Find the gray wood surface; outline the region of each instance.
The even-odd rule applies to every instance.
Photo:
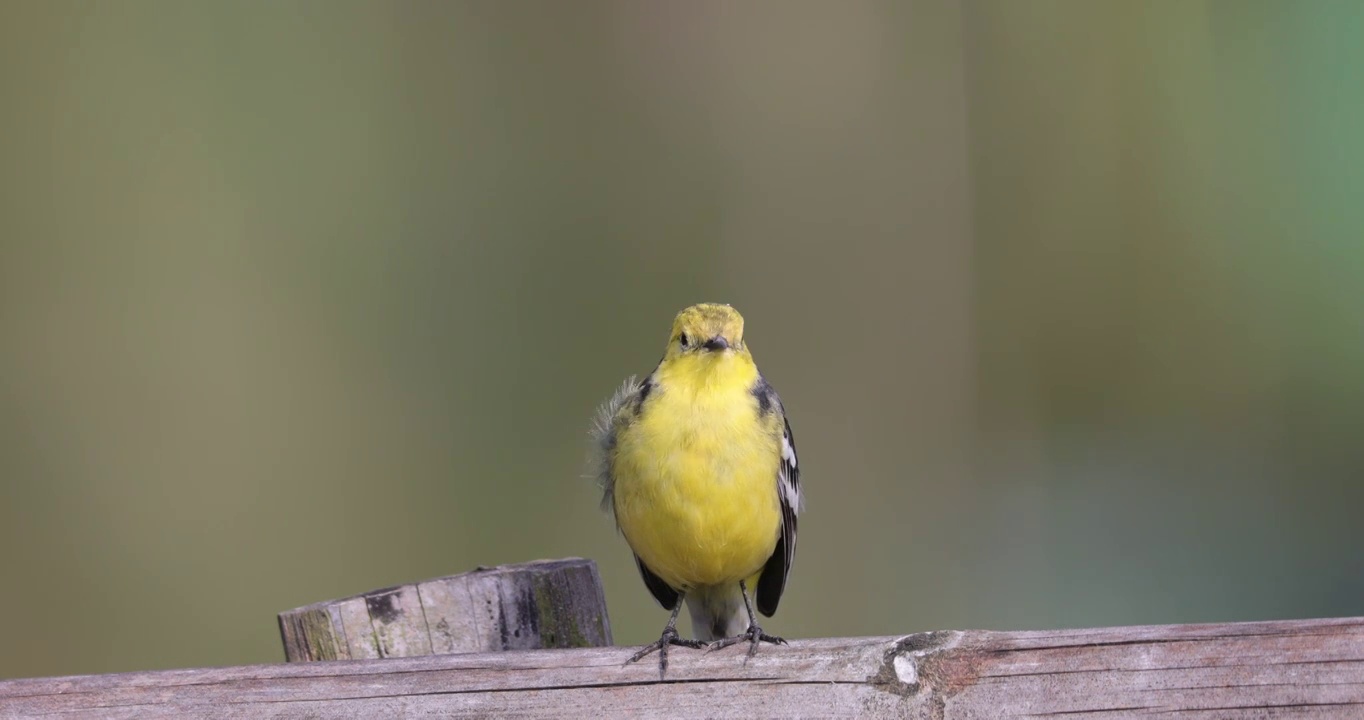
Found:
[[[580,557],[477,569],[467,573],[373,591],[346,598],[322,602],[280,613],[278,620],[288,662],[409,657],[458,652],[485,652],[518,649],[561,648],[610,646],[612,639],[604,595],[595,562]]]
[[[1105,718],[1156,716],[1163,718],[1364,718],[1364,618],[1019,632],[947,631],[895,637],[798,640],[785,647],[764,647],[747,663],[741,646],[714,652],[674,649],[664,683],[652,661],[624,666],[630,647],[526,651],[183,670],[0,682],[0,717],[33,717],[51,713],[76,718],[148,718],[585,717],[731,718],[790,717],[928,718]]]

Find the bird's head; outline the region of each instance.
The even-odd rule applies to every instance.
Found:
[[[676,358],[685,356],[702,357],[722,357],[735,353],[748,355],[743,340],[744,319],[738,312],[728,305],[706,303],[691,306],[681,311],[674,321],[665,358]]]

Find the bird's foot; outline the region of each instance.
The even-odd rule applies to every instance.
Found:
[[[783,638],[766,634],[757,624],[751,624],[747,631],[738,635],[718,640],[710,644],[710,650],[718,650],[745,641],[751,643],[746,656],[751,657],[755,655],[760,642],[767,642],[775,645],[788,644]]]
[[[667,627],[658,640],[642,648],[628,659],[625,664],[633,663],[645,657],[654,651],[658,651],[659,655],[660,680],[664,679],[667,666],[667,654],[669,645],[676,645],[696,649],[706,647],[706,643],[701,641],[682,638],[673,627]]]

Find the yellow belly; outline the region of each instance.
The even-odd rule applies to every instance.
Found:
[[[671,586],[681,590],[734,583],[756,574],[773,552],[781,526],[777,482],[779,442],[757,419],[756,408],[745,392],[741,395],[687,397],[663,395],[654,399],[655,407],[617,437],[617,452],[613,463],[615,516],[631,548],[652,571]]]

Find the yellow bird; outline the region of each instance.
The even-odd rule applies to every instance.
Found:
[[[658,650],[661,678],[666,672],[669,645],[720,648],[743,641],[750,642],[749,655],[756,653],[759,642],[784,643],[783,639],[764,633],[755,620],[749,594],[753,590],[758,610],[768,618],[775,613],[792,564],[796,544],[797,516],[803,504],[795,446],[780,398],[760,373],[744,340],[743,316],[726,304],[699,304],[682,310],[675,318],[665,353],[655,370],[640,383],[632,377],[601,409],[594,430],[597,473],[604,492],[603,501],[632,550],[646,587],[671,616],[659,640],[641,649],[626,662],[634,662]],[[697,640],[682,639],[674,627],[683,602],[688,606]]]

